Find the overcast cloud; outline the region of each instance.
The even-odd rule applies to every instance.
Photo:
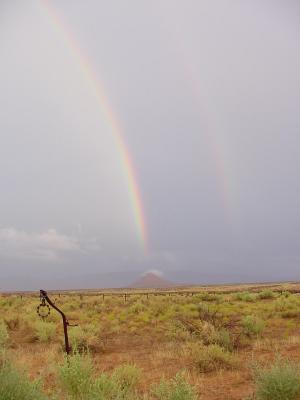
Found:
[[[13,259],[16,258],[21,258],[38,259],[42,261],[50,261],[58,259],[60,253],[79,251],[80,247],[78,242],[76,239],[60,234],[55,229],[49,229],[48,231],[37,234],[29,233],[22,231],[18,231],[12,227],[7,229],[1,229],[0,234],[1,256]]]
[[[300,159],[299,155],[300,141],[300,5],[298,1],[256,0],[249,2],[228,0],[148,1],[137,0],[101,2],[94,0],[3,1],[0,7],[0,289],[26,289],[61,286],[111,286],[126,285],[147,270],[157,270],[170,280],[195,283],[210,282],[299,279],[300,245]],[[76,54],[78,50],[103,87],[115,118],[120,124],[135,170],[143,204],[148,236],[147,251],[143,248],[138,232],[128,186],[110,123],[96,98],[93,81],[84,72]]]

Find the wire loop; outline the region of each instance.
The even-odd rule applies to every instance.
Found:
[[[50,314],[50,310],[51,312],[49,305],[45,303],[45,299],[42,299],[42,303],[37,306],[37,314],[43,319],[47,318]],[[44,312],[43,310],[44,308]]]

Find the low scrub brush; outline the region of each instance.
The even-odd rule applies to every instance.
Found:
[[[255,382],[256,388],[255,399],[260,400],[300,400],[300,365],[289,361],[278,360],[271,368],[265,369],[257,366],[254,370]]]

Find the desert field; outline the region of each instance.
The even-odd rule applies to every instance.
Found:
[[[187,400],[198,399],[208,400],[285,399],[298,399],[300,391],[300,373],[298,361],[300,357],[300,284],[296,283],[275,284],[193,287],[168,290],[136,290],[48,292],[49,297],[66,315],[70,324],[68,330],[72,352],[70,356],[65,356],[63,329],[61,317],[53,308],[44,320],[37,313],[37,307],[40,303],[39,293],[1,293],[0,298],[1,311],[0,324],[0,400],[67,399],[78,400],[125,399]]]

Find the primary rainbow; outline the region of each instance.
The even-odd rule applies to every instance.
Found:
[[[46,0],[40,0],[41,5],[46,12],[49,18],[63,39],[67,47],[71,50],[74,57],[79,65],[86,80],[87,81],[110,128],[120,157],[122,167],[126,178],[128,190],[139,238],[145,252],[147,249],[147,237],[146,218],[143,209],[143,204],[136,174],[130,154],[123,138],[123,133],[117,118],[109,103],[106,95],[101,84],[88,59],[83,53],[77,41],[66,27],[64,22],[52,5]]]

